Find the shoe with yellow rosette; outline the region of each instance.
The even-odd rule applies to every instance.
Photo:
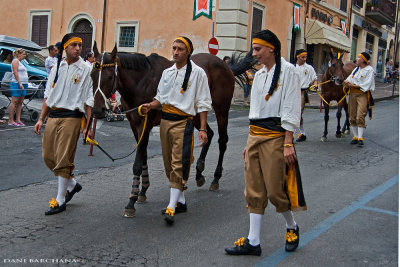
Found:
[[[59,204],[55,198],[53,198],[49,201],[50,207],[45,213],[45,215],[53,215],[62,212],[66,210],[66,203],[63,203],[60,207]]]
[[[254,246],[253,246],[249,243],[249,239],[247,238],[242,237],[235,242],[235,247],[227,248],[225,248],[226,253],[230,255],[247,255],[260,256],[262,251],[260,245]]]
[[[172,225],[174,222],[174,218],[175,212],[172,208],[168,207],[165,212],[164,216],[164,220],[170,225]]]
[[[299,242],[299,228],[296,224],[296,229],[287,229],[287,232],[285,236],[286,243],[285,246],[285,250],[289,252],[295,251],[298,246]]]

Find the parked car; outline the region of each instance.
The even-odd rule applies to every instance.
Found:
[[[27,69],[29,80],[30,83],[34,84],[40,88],[44,90],[47,78],[47,73],[45,69],[45,58],[37,52],[42,49],[40,46],[33,42],[26,40],[18,38],[2,35],[0,35],[0,80],[3,80],[3,77],[6,72],[11,72],[11,63],[5,61],[7,55],[14,52],[18,48],[22,48],[26,50],[27,56],[22,62]],[[41,90],[40,93],[43,93],[43,90]],[[4,82],[2,86],[4,87]]]

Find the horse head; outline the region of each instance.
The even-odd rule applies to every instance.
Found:
[[[340,53],[334,54],[331,50],[330,55],[330,60],[328,64],[328,68],[326,72],[326,78],[332,81],[337,85],[341,85],[346,77],[345,76],[343,67],[344,65],[342,60],[343,56],[343,53]]]
[[[109,100],[118,88],[119,77],[118,73],[119,59],[117,55],[118,51],[116,45],[110,54],[105,52],[102,54],[99,53],[96,42],[94,42],[93,49],[96,61],[93,65],[93,69],[91,75],[93,82],[94,104],[92,111],[95,118],[104,118],[106,113],[106,109],[110,109],[110,100]]]

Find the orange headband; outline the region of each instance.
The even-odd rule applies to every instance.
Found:
[[[257,38],[253,38],[253,39],[252,43],[254,44],[258,44],[269,47],[273,49],[275,49],[275,47],[270,43],[262,39]]]
[[[301,53],[298,55],[297,56],[298,59],[300,56],[307,55],[307,52],[303,52]]]
[[[359,55],[367,64],[368,62],[368,61],[365,57],[364,55],[360,54]]]
[[[187,48],[187,49],[190,55],[191,51],[191,49],[189,44],[185,38],[181,37],[177,37],[174,41],[175,42],[177,40],[179,40],[183,42]]]
[[[74,37],[70,39],[64,44],[63,48],[64,46],[64,49],[73,42],[75,42],[82,43],[82,39],[78,37]]]

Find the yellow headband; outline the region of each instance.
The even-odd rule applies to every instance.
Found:
[[[252,43],[254,44],[258,44],[269,47],[273,49],[275,49],[275,47],[270,43],[264,40],[257,38],[253,38],[253,39]]]
[[[78,37],[74,37],[70,39],[64,44],[64,49],[73,42],[75,42],[82,43],[82,39]]]
[[[191,49],[189,44],[185,38],[181,37],[177,37],[174,41],[174,43],[177,39],[178,40],[182,41],[185,45],[190,55],[191,52]]]
[[[368,61],[365,57],[364,55],[360,54],[359,55],[367,64],[368,62]]]
[[[303,52],[301,53],[298,55],[297,56],[298,59],[300,56],[307,55],[307,52]]]

